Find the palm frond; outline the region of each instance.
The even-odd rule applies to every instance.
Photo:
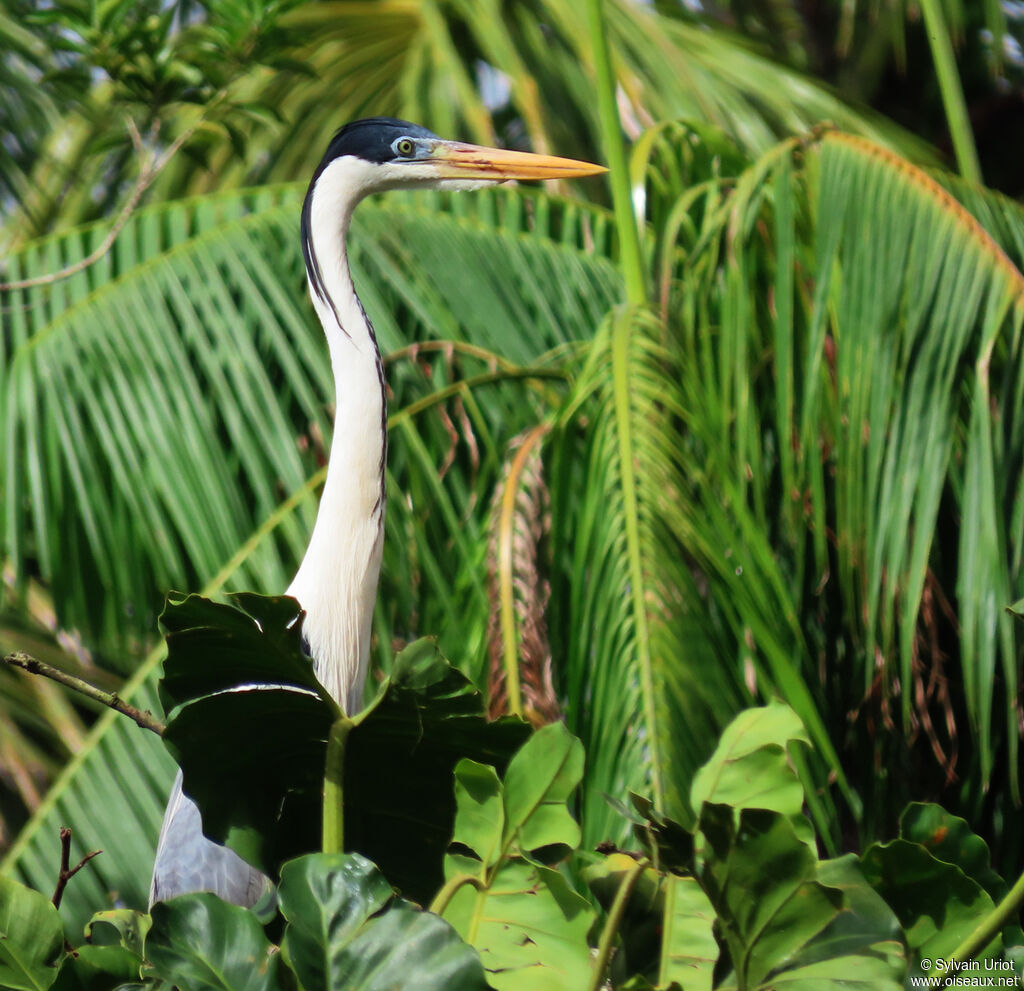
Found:
[[[864,140],[834,133],[807,147],[788,141],[735,177],[711,177],[697,196],[677,186],[687,222],[664,192],[657,207],[679,234],[678,248],[662,243],[663,272],[676,278],[668,310],[680,355],[683,422],[693,465],[684,494],[688,550],[708,586],[708,610],[727,652],[747,655],[748,685],[759,693],[782,694],[800,713],[834,773],[840,764],[853,772],[846,798],[855,816],[862,797],[873,815],[912,793],[935,795],[950,783],[957,747],[970,753],[980,787],[969,801],[979,801],[999,755],[1015,795],[1018,714],[1017,635],[1001,608],[1019,594],[1019,350],[1024,278],[982,225],[923,171]],[[1015,251],[1020,215],[998,198],[975,192],[974,213],[995,220],[998,235]],[[672,172],[656,156],[658,181],[672,188]],[[1002,730],[992,724],[993,705],[1006,712]],[[962,698],[946,679],[962,678]],[[819,734],[827,726],[832,742],[822,746]]]
[[[1006,744],[1011,749],[1010,786],[1016,796],[1016,646],[1010,618],[1001,610],[1014,599],[1020,579],[1012,551],[1022,536],[1008,513],[1018,481],[1010,468],[1020,456],[1017,354],[1024,317],[1024,277],[985,229],[924,173],[853,139],[836,136],[824,141],[819,202],[823,273],[831,269],[833,253],[842,259],[843,279],[835,293],[837,373],[841,399],[836,442],[848,498],[836,523],[863,538],[861,566],[867,581],[858,590],[866,607],[866,645],[900,661],[886,665],[886,676],[901,678],[903,719],[910,721],[919,605],[930,570],[941,567],[957,596],[965,703],[976,736],[982,779],[987,781],[993,766],[991,713],[997,669],[1001,672],[1007,712]],[[948,566],[953,549],[938,542],[942,499],[952,499],[960,513],[955,571]],[[901,210],[854,210],[852,204],[898,204]],[[899,279],[877,277],[892,270],[904,275]]]
[[[676,375],[678,357],[663,347],[660,325],[642,312],[624,309],[609,317],[592,347],[551,454],[553,576],[552,635],[569,727],[582,739],[589,755],[582,800],[586,841],[622,840],[603,795],[625,796],[628,791],[653,792],[659,805],[684,820],[689,818],[688,781],[742,697],[741,680],[716,656],[714,631],[708,626],[699,577],[693,568],[680,515],[686,454],[679,430],[682,414]]]

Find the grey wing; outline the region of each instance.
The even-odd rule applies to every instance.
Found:
[[[198,806],[182,792],[182,774],[179,769],[168,803],[158,843],[150,892],[149,905],[186,893],[210,890],[226,901],[245,907],[252,907],[270,887],[269,879],[259,871],[247,864],[233,851],[210,840],[203,834]]]

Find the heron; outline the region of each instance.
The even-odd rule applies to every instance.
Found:
[[[386,413],[385,374],[373,327],[355,291],[347,257],[346,238],[355,206],[369,194],[397,189],[477,189],[510,180],[569,178],[605,172],[603,167],[569,159],[485,147],[445,140],[421,126],[392,118],[376,117],[349,122],[335,134],[311,179],[301,212],[301,237],[309,294],[326,336],[335,387],[334,426],[324,485],[310,542],[287,593],[297,599],[304,611],[303,636],[317,676],[345,712],[359,711],[370,653],[371,625],[382,557],[385,507]],[[171,791],[158,843],[150,894],[150,905],[183,893],[208,890],[235,904],[252,907],[270,887],[267,878],[229,849],[204,837],[198,808],[183,792],[180,770]]]

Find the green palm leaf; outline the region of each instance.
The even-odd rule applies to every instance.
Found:
[[[724,642],[745,659],[747,686],[782,695],[799,713],[836,774],[839,760],[818,734],[827,725],[836,744],[849,716],[870,732],[851,736],[841,764],[856,771],[848,799],[855,814],[861,797],[875,810],[883,794],[898,802],[921,773],[940,790],[960,747],[979,768],[979,796],[1000,752],[1016,767],[1016,634],[1002,609],[1019,591],[1017,484],[1019,348],[1024,279],[990,234],[935,181],[892,154],[856,138],[828,135],[801,166],[803,152],[788,142],[735,176],[711,176],[696,195],[681,187],[694,165],[680,158],[674,174],[666,165],[669,132],[653,162],[662,189],[651,201],[686,252],[684,269],[670,243],[660,245],[666,277],[676,276],[670,321],[680,334],[683,424],[690,443],[691,477],[683,495],[687,548],[709,586],[707,609]],[[1020,215],[1012,206],[975,190],[966,199],[1012,251],[1019,250]],[[962,665],[963,700],[945,689],[943,665]],[[993,727],[993,705],[1005,708],[1005,731]],[[682,215],[664,189],[676,185]]]
[[[607,321],[593,346],[568,409],[576,418],[563,426],[554,448],[551,484],[554,556],[553,633],[570,729],[583,740],[588,759],[582,797],[585,843],[620,835],[603,795],[624,796],[629,790],[654,792],[656,802],[676,817],[690,819],[686,795],[692,773],[709,754],[708,746],[741,698],[736,677],[714,661],[715,643],[691,566],[678,496],[684,487],[685,453],[680,436],[681,398],[673,374],[678,359],[659,342],[659,325],[641,311],[619,310]]]
[[[990,715],[996,666],[1000,662],[1008,700],[1016,695],[1015,650],[1010,619],[1001,610],[1013,597],[1018,578],[1008,554],[1011,521],[1000,507],[1016,483],[1001,473],[1018,454],[1018,412],[1011,399],[1018,375],[1012,356],[1024,318],[1024,278],[980,225],[926,176],[903,168],[879,151],[838,137],[824,145],[821,202],[888,202],[899,195],[903,208],[898,221],[872,210],[844,217],[840,210],[828,209],[828,221],[844,228],[837,245],[849,273],[867,273],[895,266],[907,276],[890,287],[874,279],[862,284],[847,275],[838,294],[837,323],[848,331],[837,369],[841,383],[850,382],[846,430],[839,433],[840,457],[851,466],[845,480],[853,489],[846,518],[852,532],[864,534],[867,561],[867,636],[889,655],[898,644],[902,684],[911,685],[917,612],[930,564],[943,489],[951,486],[961,512],[957,592],[966,706],[978,735],[982,776],[987,779],[992,767]],[[994,411],[993,376],[998,390],[1011,389]],[[1015,753],[1016,719],[1011,718],[1007,740]],[[911,694],[902,694],[905,718],[912,706]],[[895,583],[897,595],[882,593],[886,581]],[[892,424],[887,436],[882,429],[883,420]]]

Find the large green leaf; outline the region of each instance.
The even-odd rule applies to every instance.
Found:
[[[167,632],[168,655],[160,685],[161,697],[168,712],[196,698],[229,690],[243,684],[272,680],[274,684],[318,692],[320,687],[313,670],[312,659],[304,652],[302,638],[302,611],[295,599],[236,593],[229,598],[235,609],[227,609],[200,596],[180,596],[172,593],[160,621]],[[215,656],[217,663],[198,663],[197,658],[207,661]]]
[[[900,931],[892,912],[868,884],[851,857],[819,864],[813,851],[798,836],[786,815],[753,809],[740,813],[738,824],[730,807],[705,804],[699,825],[707,843],[700,856],[698,876],[715,909],[733,972],[719,987],[752,989],[784,988],[799,991],[838,991],[849,988],[898,990],[906,970]]]
[[[172,712],[163,740],[183,771],[183,789],[201,808],[205,832],[212,838],[226,843],[249,862],[273,874],[284,859],[319,848],[323,772],[327,737],[337,711],[326,701],[301,642],[301,611],[293,598],[270,599],[249,594],[235,594],[230,605],[217,604],[198,596],[170,599],[162,619],[168,630],[168,651],[161,688]],[[261,684],[260,692],[231,690]],[[246,740],[244,747],[228,742]]]
[[[594,965],[586,938],[595,916],[587,901],[574,891],[559,872],[519,858],[503,860],[490,875],[485,886],[461,885],[442,914],[467,942],[479,951],[490,984],[499,991],[558,991],[586,986]],[[446,858],[446,872],[452,877],[473,871],[477,862],[464,856],[450,855]]]
[[[528,738],[509,763],[504,782],[500,782],[494,769],[464,757],[455,768],[456,819],[452,842],[471,852],[478,862],[474,873],[484,879],[501,860],[530,854],[544,846],[550,855],[558,848],[574,849],[579,841],[579,830],[566,805],[579,783],[582,772],[583,753],[579,743],[559,722],[543,728]]]
[[[248,861],[274,874],[283,860],[319,849],[328,734],[341,712],[313,675],[311,661],[302,649],[301,613],[294,599],[235,594],[229,604],[217,604],[196,596],[170,601],[163,620],[170,631],[163,689],[175,707],[163,738],[183,769],[185,792],[200,805],[207,835],[230,846]],[[520,719],[485,720],[480,694],[441,657],[433,643],[423,641],[403,650],[370,706],[347,722],[343,775],[345,844],[348,848],[376,858],[387,876],[413,897],[425,902],[441,884],[441,859],[452,832],[455,810],[451,791],[452,769],[465,754],[503,767],[529,730]],[[260,691],[231,690],[259,684]],[[247,740],[245,747],[227,744]]]
[[[153,924],[146,940],[146,956],[155,975],[186,991],[272,991],[284,987],[280,973],[280,956],[268,941],[256,916],[247,910],[224,902],[209,892],[179,896],[153,906]]]
[[[393,889],[372,864],[357,854],[314,854],[287,863],[282,871],[279,892],[281,910],[288,922],[282,948],[289,966],[295,971],[306,991],[330,991],[342,987],[356,991],[387,991],[398,986],[414,991],[483,991],[487,986],[478,955],[441,919],[394,897]]]
[[[729,805],[738,810],[756,808],[773,810],[792,817],[801,814],[804,793],[788,758],[788,748],[793,742],[810,743],[800,721],[789,707],[773,702],[768,707],[744,710],[726,727],[712,756],[694,776],[690,794],[691,807],[698,812],[704,802]]]
[[[967,821],[949,813],[940,806],[930,803],[910,803],[900,817],[900,837],[920,844],[936,859],[956,866],[968,877],[976,882],[998,903],[1006,893],[1008,885],[991,866],[989,847],[970,827]]]
[[[920,844],[904,839],[897,839],[885,844],[873,844],[861,857],[860,867],[869,882],[893,910],[900,921],[915,961],[948,957],[995,907],[992,899],[979,884],[954,865],[938,859]],[[1001,941],[998,936],[982,952],[989,955],[999,949]]]
[[[733,979],[725,987],[756,988],[772,986],[776,976],[797,953],[823,931],[842,909],[842,895],[817,881],[815,855],[798,838],[787,817],[761,810],[743,810],[737,823],[729,806],[704,805],[699,826],[706,841],[698,876],[715,910],[733,970]]]
[[[493,769],[470,760],[460,761],[455,770],[456,814],[451,853],[445,858],[445,903],[439,910],[480,953],[491,984],[500,991],[533,988],[554,989],[576,987],[585,983],[592,967],[587,935],[595,914],[584,899],[572,891],[562,874],[536,863],[529,855],[542,846],[549,857],[553,850],[573,849],[579,841],[579,829],[565,806],[581,778],[583,754],[579,742],[559,722],[535,732],[512,758],[502,783]]]
[[[581,744],[559,722],[543,728],[532,735],[509,762],[503,785],[493,767],[465,758],[455,767],[456,816],[452,842],[470,850],[479,860],[478,870],[485,875],[504,858],[532,852],[546,846],[549,856],[556,847],[573,849],[579,844],[579,827],[565,805],[582,777],[583,757]]]
[[[713,933],[714,911],[707,896],[694,878],[669,875],[664,878],[664,903],[662,943],[657,985],[664,986],[671,981],[677,981],[680,986],[695,991],[711,991],[719,949]]]
[[[63,951],[63,930],[57,910],[47,897],[20,884],[9,878],[0,877],[0,984],[11,991],[43,991],[51,985],[56,977]]]
[[[780,987],[802,987],[809,991],[816,986],[815,981],[833,981],[840,987],[862,987],[866,991],[874,988],[896,991],[901,987],[906,970],[905,951],[902,932],[894,912],[867,882],[853,853],[842,857],[818,863],[817,879],[822,883],[843,893],[843,908],[817,936],[802,949],[787,971],[777,977]]]
[[[513,847],[527,853],[542,847],[561,845],[573,849],[578,845],[580,837],[579,828],[565,805],[578,786],[583,773],[584,755],[580,741],[571,735],[560,722],[538,729],[519,750],[509,764],[504,780],[504,822],[502,845],[506,850]]]
[[[346,738],[344,776],[346,845],[374,858],[386,876],[411,898],[425,903],[442,883],[442,856],[451,838],[456,812],[452,783],[455,765],[466,756],[504,770],[512,754],[529,735],[529,726],[517,718],[505,717],[491,723],[484,717],[481,697],[464,676],[447,664],[431,641],[419,641],[399,654],[391,675]]]

